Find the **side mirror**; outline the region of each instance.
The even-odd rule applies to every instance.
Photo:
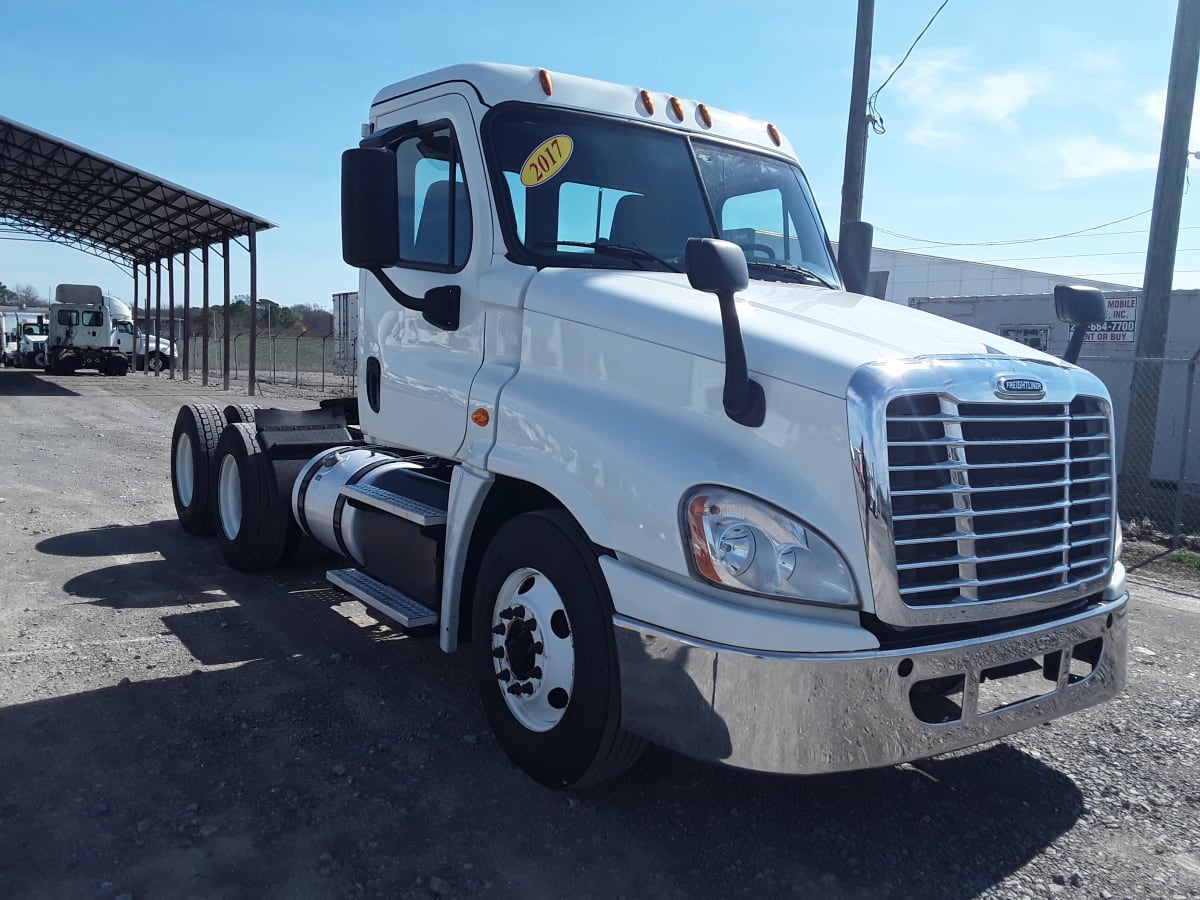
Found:
[[[452,286],[431,289],[423,298],[406,294],[385,274],[384,269],[395,264],[399,256],[399,208],[396,157],[390,149],[376,147],[361,147],[344,151],[342,155],[342,235],[343,259],[349,265],[370,272],[394,300],[406,308],[421,312],[427,321],[444,330],[457,330],[459,326],[460,304],[460,287]]]
[[[1106,310],[1104,297],[1100,290],[1091,287],[1064,285],[1056,285],[1054,291],[1056,316],[1063,322],[1073,325],[1086,325],[1099,324],[1105,321]]]
[[[1104,323],[1106,314],[1106,304],[1102,293],[1098,289],[1084,286],[1056,285],[1054,291],[1056,315],[1060,320],[1073,326],[1070,341],[1062,359],[1070,363],[1077,362],[1085,334],[1091,325]]]
[[[716,294],[720,305],[725,351],[725,377],[723,391],[724,410],[730,419],[748,427],[759,427],[765,419],[765,396],[761,385],[749,378],[744,346],[734,299],[735,292],[745,289],[749,284],[748,269],[743,250],[733,242],[708,238],[689,238],[686,245],[685,268],[691,286],[698,290]]]
[[[685,268],[690,284],[694,289],[711,293],[735,293],[746,288],[749,283],[748,268],[744,251],[736,244],[729,241],[713,239],[688,239],[685,251]]]
[[[868,223],[860,221],[848,221],[842,223],[839,236],[838,251],[838,264],[844,287],[849,292],[863,294],[867,294],[873,241],[873,226]]]
[[[399,227],[396,158],[392,151],[381,148],[354,148],[342,153],[341,211],[343,260],[355,268],[380,269],[395,263],[399,254]]]

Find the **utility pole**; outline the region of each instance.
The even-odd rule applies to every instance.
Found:
[[[1200,0],[1179,0],[1170,67],[1164,123],[1148,244],[1132,382],[1121,478],[1122,507],[1130,512],[1143,515],[1148,512],[1151,468],[1155,445],[1159,394],[1165,354],[1169,312],[1188,152],[1188,145],[1200,52]]]
[[[874,0],[858,0],[858,12],[851,95],[847,130],[840,224],[860,220],[862,215],[866,154],[869,122],[867,104],[873,33]],[[843,242],[844,228],[839,233],[839,249]]]

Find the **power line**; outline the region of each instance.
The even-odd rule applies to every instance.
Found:
[[[977,242],[948,242],[922,238],[896,232],[877,226],[875,230],[903,240],[917,241],[936,246],[954,247],[1001,246],[1040,242],[1078,236],[1106,227],[1124,222],[1149,214],[1152,210],[1148,209],[1143,211],[1108,222],[1075,231],[1043,237]]]
[[[878,88],[868,96],[868,116],[872,129],[876,134],[881,135],[885,133],[883,118],[877,111],[876,102],[879,95],[907,60],[916,46],[948,3],[950,0],[944,0],[912,43],[901,60]]]
[[[989,263],[1065,259],[1135,255],[1142,256],[1146,252],[1142,250],[1135,251],[1116,251],[1100,253],[1066,254],[1068,253],[1032,257],[1000,258],[985,260]],[[1176,252],[1200,252],[1200,248],[1180,248]]]

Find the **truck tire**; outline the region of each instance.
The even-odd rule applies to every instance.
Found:
[[[225,426],[217,447],[217,537],[222,554],[229,565],[240,571],[253,571],[274,568],[290,556],[299,542],[300,532],[288,504],[276,489],[270,461],[259,445],[254,426],[246,423],[234,423]]]
[[[216,498],[217,470],[216,449],[226,422],[219,408],[212,404],[189,404],[180,408],[174,426],[171,449],[171,472],[172,492],[178,519],[185,531],[193,535],[213,534],[216,528]]]
[[[255,404],[229,404],[223,410],[226,421],[231,424],[240,422],[250,424],[254,423],[255,411],[260,408]]]
[[[502,526],[484,553],[476,583],[472,621],[473,667],[487,718],[501,746],[514,763],[534,779],[551,788],[581,787],[617,776],[638,760],[645,742],[620,728],[620,685],[612,622],[612,603],[594,550],[575,521],[561,509],[522,514]]]

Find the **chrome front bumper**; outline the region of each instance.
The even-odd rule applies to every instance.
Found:
[[[623,727],[650,740],[695,758],[758,771],[795,774],[831,772],[883,766],[939,754],[1003,736],[1107,700],[1117,694],[1126,683],[1127,593],[1114,600],[1096,603],[1075,616],[1054,623],[973,640],[901,650],[815,654],[757,652],[693,640],[619,615],[614,618],[621,679]],[[1032,698],[993,708],[980,706],[981,680],[990,696],[1026,660],[1035,660],[1048,677]],[[957,720],[929,713],[937,707],[958,710]],[[1071,660],[1075,652],[1090,659],[1086,665]],[[938,696],[948,691],[958,702]]]

